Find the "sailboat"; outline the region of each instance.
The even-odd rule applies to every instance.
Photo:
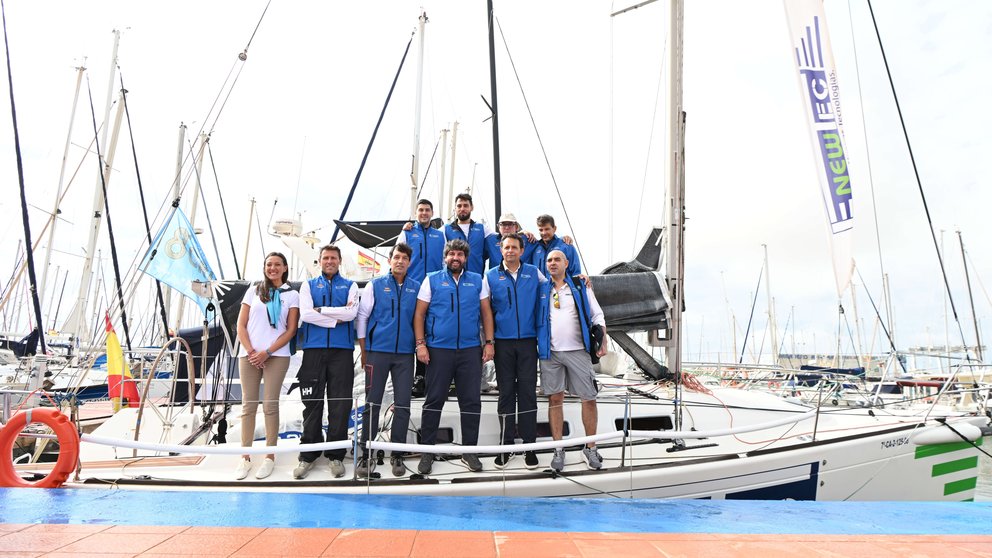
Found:
[[[216,414],[238,415],[236,405],[225,411],[212,406],[208,417],[196,412],[194,405],[181,403],[153,411],[143,408],[122,410],[91,434],[83,435],[79,468],[63,486],[83,488],[272,491],[324,493],[586,497],[845,500],[969,500],[974,493],[978,448],[990,434],[988,417],[978,413],[925,414],[887,409],[835,409],[792,402],[765,393],[704,386],[682,373],[680,329],[684,272],[683,242],[682,148],[672,148],[673,185],[669,227],[651,233],[637,257],[591,279],[606,312],[609,333],[647,332],[667,349],[664,366],[642,349],[639,354],[629,336],[632,356],[647,376],[639,381],[600,377],[598,436],[593,437],[604,457],[604,470],[587,470],[575,451],[569,451],[565,468],[560,474],[549,469],[553,447],[571,448],[591,439],[578,435],[580,420],[577,402],[565,402],[566,438],[560,443],[550,442],[546,399],[539,400],[538,443],[513,446],[512,451],[536,450],[540,464],[537,470],[527,470],[519,463],[496,471],[484,457],[485,470],[471,473],[456,459],[441,459],[428,477],[409,472],[397,477],[354,477],[354,463],[346,463],[346,478],[336,480],[321,466],[305,480],[292,480],[291,470],[300,447],[289,431],[278,447],[275,472],[265,480],[234,481],[232,473],[243,447],[222,441],[225,436],[237,439],[237,425],[220,434]],[[478,447],[461,446],[457,412],[442,414],[440,431],[450,443],[433,446],[416,445],[420,402],[415,399],[408,444],[398,446],[379,440],[370,442],[370,450],[438,451],[443,457],[472,452],[490,456],[509,450],[500,444],[495,396],[483,395],[483,416]],[[223,314],[228,317],[247,284],[223,283],[217,298]],[[672,99],[674,147],[681,145],[684,120],[679,96]],[[42,477],[61,466],[34,463],[16,466],[19,477]],[[681,32],[682,1],[673,1],[673,46]],[[284,399],[283,416],[292,416],[300,407],[298,391]],[[672,48],[673,68],[681,68],[681,48]],[[356,448],[354,440],[315,446]],[[251,448],[253,454],[272,453],[271,447]],[[613,341],[627,349],[625,337],[617,334]],[[412,470],[416,457],[410,456],[405,464]]]

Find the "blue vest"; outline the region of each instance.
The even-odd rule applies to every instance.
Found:
[[[581,268],[579,258],[577,252],[573,246],[564,243],[556,234],[546,246],[543,241],[538,240],[532,254],[530,262],[536,267],[546,276],[551,277],[547,271],[546,262],[547,254],[552,251],[559,250],[564,253],[569,262],[566,272],[566,277],[572,277],[581,273]]]
[[[493,269],[499,267],[503,260],[500,248],[501,235],[495,234],[485,238],[486,254],[488,261],[488,268]],[[524,263],[531,262],[532,255],[537,245],[537,241],[531,242],[527,240],[527,238],[522,236],[524,243],[523,250],[519,260]]]
[[[462,349],[480,346],[481,310],[480,300],[483,279],[482,275],[464,270],[456,284],[449,271],[445,269],[428,275],[427,279],[430,283],[431,297],[425,322],[425,336],[427,346],[432,348],[453,349]]]
[[[538,341],[538,350],[539,358],[545,360],[550,358],[551,335],[550,316],[554,283],[549,277],[548,281],[540,285],[539,294]],[[591,317],[591,310],[588,297],[584,283],[580,282],[577,284],[573,282],[570,276],[566,275],[565,280],[572,292],[578,315],[579,329],[582,333],[583,343],[587,352],[590,350],[591,342],[589,328]]]
[[[538,296],[540,285],[537,268],[529,264],[521,264],[516,279],[501,265],[488,271],[486,275],[489,285],[491,302],[494,315],[496,339],[514,339],[535,338],[537,333]]]
[[[374,304],[366,329],[366,349],[370,351],[410,354],[415,352],[413,325],[413,320],[420,283],[407,275],[402,287],[397,285],[392,273],[371,280]]]
[[[444,233],[446,242],[455,239],[465,240],[469,246],[469,253],[466,268],[467,270],[481,275],[485,272],[485,264],[486,246],[485,229],[483,224],[472,221],[470,226],[468,239],[466,238],[461,228],[456,222],[450,223],[445,225]]]
[[[411,261],[406,275],[421,284],[428,273],[439,270],[443,268],[443,250],[445,243],[444,233],[440,230],[429,227],[423,227],[418,223],[414,223],[413,228],[405,234],[407,243],[412,249]]]
[[[354,349],[355,341],[355,331],[352,321],[340,322],[333,328],[327,328],[301,321],[300,334],[301,343],[300,348],[304,350],[312,348],[327,348]],[[346,306],[348,302],[348,296],[353,282],[343,277],[339,274],[335,274],[329,282],[322,274],[308,281],[313,307],[337,307]]]

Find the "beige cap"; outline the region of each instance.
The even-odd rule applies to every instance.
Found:
[[[520,226],[519,222],[516,218],[513,213],[504,213],[497,222],[497,225],[504,223],[511,222],[517,224],[518,228]]]

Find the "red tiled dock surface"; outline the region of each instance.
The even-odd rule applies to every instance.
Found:
[[[59,524],[0,524],[0,556],[7,557],[159,557],[196,556],[200,557],[353,556],[410,557],[532,557],[567,556],[603,558],[613,556],[628,558],[651,557],[711,556],[727,557],[740,556],[765,558],[803,556],[845,557],[992,557],[992,535],[858,535],[720,534],[455,531],[306,528],[143,526]]]

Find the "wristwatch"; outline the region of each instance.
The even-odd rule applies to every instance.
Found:
[[[494,340],[492,339],[486,339],[485,342],[486,345],[492,345],[494,344]]]

